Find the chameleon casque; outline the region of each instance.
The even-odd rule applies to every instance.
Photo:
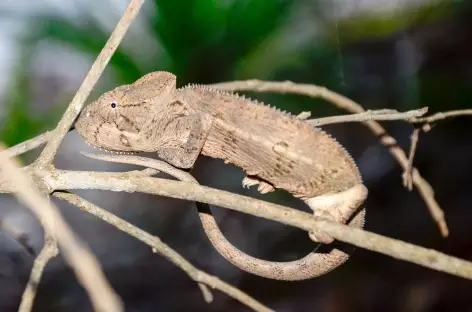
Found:
[[[242,183],[246,188],[257,184],[259,192],[266,193],[278,189],[283,189],[306,202],[314,211],[314,215],[359,228],[364,227],[365,207],[361,207],[367,195],[367,189],[363,184],[359,170],[349,153],[334,139],[326,133],[295,116],[241,96],[201,85],[190,85],[176,89],[176,76],[171,73],[161,71],[147,74],[130,85],[123,85],[105,93],[83,110],[75,124],[75,128],[88,144],[105,150],[119,152],[156,152],[160,158],[178,168],[190,169],[200,154],[225,161],[243,169],[246,175]],[[299,260],[284,262],[273,262],[255,258],[239,250],[224,237],[211,213],[199,213],[206,234],[217,251],[230,262],[244,271],[268,278],[282,280],[299,280],[311,278],[327,273],[345,262],[349,255],[335,247],[323,253],[314,251]],[[317,230],[309,234],[312,241],[328,244],[334,240]]]

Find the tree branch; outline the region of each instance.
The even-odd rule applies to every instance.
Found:
[[[411,141],[409,154],[407,167],[405,169],[402,177],[404,186],[408,188],[411,191],[413,187],[413,182],[412,171],[414,159],[418,142],[420,129],[419,128],[415,128],[411,136]]]
[[[33,138],[18,144],[5,150],[6,154],[7,152],[8,157],[12,157],[20,155],[26,152],[36,148],[47,142],[50,139],[53,132],[51,131],[47,131]]]
[[[395,110],[386,109],[376,110],[370,110],[360,113],[353,114],[347,115],[333,116],[313,119],[306,121],[313,125],[318,127],[323,125],[339,123],[354,122],[362,122],[375,120],[378,121],[384,120],[382,121],[403,120],[410,120],[411,118],[418,117],[424,115],[428,110],[427,106],[420,109],[403,112],[399,112]]]
[[[39,284],[45,267],[49,261],[51,259],[58,255],[58,251],[57,242],[53,236],[49,234],[47,230],[45,230],[45,240],[44,245],[41,251],[35,260],[32,268],[30,276],[23,294],[21,302],[19,307],[18,312],[30,312],[32,309],[37,290]]]
[[[435,114],[421,118],[414,118],[409,122],[413,123],[428,124],[438,121],[443,120],[448,118],[452,118],[460,116],[472,115],[472,109],[465,109],[463,110],[454,110],[443,112],[439,112]]]
[[[43,167],[49,165],[53,160],[60,144],[76,119],[93,88],[99,79],[112,56],[121,42],[129,27],[134,20],[143,5],[144,0],[131,0],[126,10],[100,53],[95,61],[76,94],[58,124],[50,140],[35,163],[39,167]]]
[[[245,81],[237,81],[212,84],[211,86],[215,88],[230,91],[251,91],[264,92],[291,93],[305,95],[314,98],[321,98],[343,109],[353,113],[365,113],[364,108],[359,104],[346,97],[322,87],[310,84],[300,84],[289,81],[281,82],[277,82],[254,80],[247,80]],[[426,204],[433,218],[437,223],[441,233],[444,237],[448,236],[449,232],[443,211],[434,198],[434,194],[430,185],[420,174],[416,168],[412,169],[417,173],[412,176],[413,182]],[[405,153],[397,144],[396,140],[388,134],[384,128],[377,122],[372,120],[362,122],[380,139],[380,142],[389,149],[391,153],[404,170],[408,169],[408,160]]]
[[[159,238],[148,233],[118,217],[95,205],[76,195],[68,193],[54,192],[54,196],[68,202],[114,226],[120,230],[132,236],[151,247],[155,253],[157,252],[181,269],[192,279],[199,284],[207,285],[213,289],[217,289],[246,305],[256,311],[266,312],[273,311],[240,290],[228,284],[216,277],[208,274],[200,270],[195,267],[178,253],[163,242]],[[208,299],[208,289],[204,288],[204,297]]]
[[[323,231],[335,239],[396,258],[414,263],[433,269],[472,280],[472,263],[439,252],[392,239],[366,231],[354,229],[346,225],[334,223],[316,218],[310,214],[286,207],[244,196],[191,183],[141,176],[136,176],[135,172],[130,173],[73,171],[50,169],[41,171],[42,183],[48,184],[52,190],[95,189],[130,192],[139,192],[175,198],[201,202],[249,214],[299,228],[308,231],[315,229]],[[9,192],[15,189],[15,184],[11,184],[1,190]],[[412,175],[417,178],[415,169]]]
[[[48,232],[57,239],[66,261],[70,264],[78,279],[82,284],[86,290],[96,311],[119,312],[124,310],[120,300],[106,280],[101,270],[100,265],[87,247],[81,243],[64,220],[57,207],[44,198],[39,190],[30,179],[25,176],[19,169],[15,160],[8,157],[3,149],[3,144],[0,144],[0,168],[4,176],[10,181],[10,185],[14,185],[15,196],[29,208],[38,218]],[[45,187],[41,180],[33,174],[36,179],[36,183]]]

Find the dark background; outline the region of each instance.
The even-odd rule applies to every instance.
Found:
[[[107,69],[90,99],[113,87],[133,81],[149,71],[166,70],[177,74],[179,86],[190,82],[209,83],[241,79],[288,80],[325,86],[357,101],[367,109],[391,108],[403,111],[428,106],[430,112],[471,108],[472,90],[472,3],[468,1],[328,1],[206,0],[190,1],[148,0]],[[158,236],[200,268],[233,284],[277,311],[406,311],[410,312],[455,311],[472,311],[472,285],[469,281],[358,248],[347,263],[329,274],[308,281],[284,282],[265,279],[242,272],[227,262],[213,249],[204,235],[193,203],[155,196],[97,191],[81,191],[80,195],[147,231]],[[4,63],[4,86],[0,106],[0,140],[13,145],[54,127],[125,8],[127,1],[56,1],[52,4],[24,0],[14,2],[4,1],[0,6],[0,23],[4,35],[10,39],[10,56]],[[326,126],[326,130],[334,135],[356,159],[370,192],[367,202],[367,230],[437,250],[465,259],[472,259],[472,214],[470,189],[472,185],[470,116],[438,122],[430,132],[421,134],[414,164],[434,188],[437,201],[444,210],[450,231],[449,238],[442,238],[418,193],[403,188],[400,168],[388,152],[363,125],[355,123]],[[246,307],[215,290],[215,303],[206,304],[197,285],[178,269],[154,253],[148,247],[74,207],[55,201],[72,227],[98,256],[110,281],[125,302],[127,311],[247,311]],[[43,233],[36,220],[10,196],[0,196],[0,311],[16,311],[34,256],[42,247]],[[214,208],[215,214],[224,232],[235,245],[252,255],[269,260],[284,260],[305,255],[313,248],[305,232],[235,212]],[[90,311],[89,300],[60,256],[49,263],[39,289],[34,311]],[[236,168],[202,156],[193,172],[202,184],[307,210],[303,204],[280,191],[265,196],[241,188],[243,173]],[[74,131],[68,134],[55,161],[56,167],[80,170],[129,170],[132,166],[109,164],[84,158],[78,151],[92,151]],[[253,97],[297,114],[309,110],[315,118],[343,113],[328,103],[299,96],[249,93]],[[403,122],[382,123],[407,152],[412,126]],[[21,158],[26,164],[37,156],[39,151],[33,151]],[[20,244],[11,234],[22,237]]]

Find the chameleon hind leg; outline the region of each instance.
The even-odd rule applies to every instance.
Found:
[[[307,199],[305,201],[310,208],[314,211],[314,216],[330,220],[344,224],[348,221],[364,202],[369,192],[364,184],[358,184],[345,191],[333,194],[326,194]],[[315,242],[320,242],[328,244],[335,240],[319,230],[314,230],[310,232],[310,238]]]

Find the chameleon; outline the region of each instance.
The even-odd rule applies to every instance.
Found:
[[[340,143],[321,129],[311,125],[301,116],[297,116],[244,96],[198,84],[191,84],[177,88],[175,75],[165,71],[157,71],[146,74],[131,84],[120,86],[106,92],[84,108],[75,123],[75,129],[85,142],[92,146],[106,151],[123,153],[154,152],[161,159],[177,168],[190,170],[200,155],[222,160],[242,169],[245,175],[242,181],[242,187],[257,186],[257,190],[263,194],[279,189],[285,190],[306,203],[313,211],[314,216],[360,228],[365,226],[365,209],[363,205],[368,193],[355,161]],[[324,252],[312,252],[297,260],[282,262],[268,261],[250,256],[231,244],[220,230],[211,212],[199,213],[205,233],[216,250],[231,263],[246,272],[270,279],[294,281],[312,278],[325,274],[346,262],[350,256],[346,253],[334,247]],[[335,240],[318,229],[308,233],[313,242],[328,245]]]

